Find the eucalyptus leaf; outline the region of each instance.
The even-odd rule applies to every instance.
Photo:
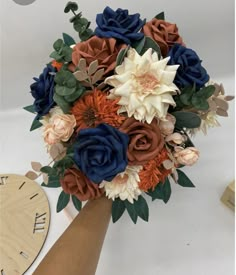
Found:
[[[197,109],[200,110],[207,110],[209,109],[209,105],[207,101],[206,100],[206,99],[198,97],[197,95],[193,95],[192,99],[191,100],[192,105]]]
[[[86,30],[82,32],[84,33],[79,33],[79,38],[80,36],[81,41],[85,41],[89,39],[93,34],[93,31],[90,29],[86,29]]]
[[[75,208],[79,211],[81,210],[82,204],[81,202],[76,196],[72,195],[72,201]]]
[[[69,113],[69,111],[71,107],[71,105],[61,96],[56,93],[55,92],[53,98],[55,102],[56,102],[59,107],[61,107],[61,108],[65,114]]]
[[[69,35],[65,33],[63,33],[63,37],[64,43],[68,46],[70,46],[76,44],[75,40]]]
[[[69,88],[65,86],[56,85],[55,92],[60,96],[65,96],[73,94],[76,90],[76,87],[72,88]]]
[[[113,223],[114,223],[120,219],[120,218],[123,214],[126,208],[125,205],[124,201],[123,201],[118,198],[114,200],[112,204],[112,219]]]
[[[63,46],[64,44],[62,39],[59,39],[55,41],[53,45],[53,48],[56,50],[54,51],[59,51]]]
[[[63,210],[67,205],[68,204],[70,199],[70,195],[65,193],[66,192],[62,191],[59,196],[57,204],[57,212],[59,212]]]
[[[177,111],[177,112],[170,113],[176,118],[176,122],[175,127],[179,129],[185,128],[189,128],[189,129],[193,128],[197,128],[199,127],[201,123],[201,119],[197,114],[190,112]]]
[[[70,12],[70,11],[74,12],[78,10],[78,6],[76,2],[69,1],[66,5],[64,11],[66,13]]]
[[[184,172],[178,169],[177,168],[178,178],[178,184],[184,187],[195,187],[191,180],[188,178]]]

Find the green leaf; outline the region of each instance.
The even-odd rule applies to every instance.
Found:
[[[76,87],[72,88],[69,88],[65,86],[56,85],[55,90],[56,93],[60,96],[65,96],[73,94],[76,90]]]
[[[171,189],[170,182],[168,178],[168,176],[165,181],[162,185],[162,188],[163,200],[166,204],[167,203],[171,195]]]
[[[56,173],[57,175],[56,170],[49,166],[45,166],[43,167],[39,170],[43,173],[45,173],[49,175],[56,175]]]
[[[195,187],[191,180],[188,178],[184,172],[178,169],[177,168],[178,178],[178,184],[184,187]]]
[[[127,210],[129,215],[134,223],[136,224],[138,216],[135,210],[134,204],[132,204],[127,200],[124,201],[125,205],[125,206]]]
[[[62,62],[63,60],[63,59],[62,55],[58,54],[59,53],[55,51],[51,53],[50,56],[51,58],[57,60],[55,61]]]
[[[76,196],[72,195],[72,200],[73,204],[78,211],[80,211],[82,206],[82,203],[81,202]]]
[[[165,17],[164,12],[163,12],[159,13],[159,14],[155,16],[155,18],[161,20],[165,20]]]
[[[209,109],[209,105],[207,101],[206,100],[206,99],[198,97],[197,95],[193,95],[192,99],[191,100],[192,105],[197,109],[200,110],[207,110]]]
[[[125,204],[124,201],[123,201],[118,198],[117,199],[116,198],[114,202],[113,200],[112,207],[112,219],[113,223],[114,223],[119,220],[121,216],[122,216],[124,212],[126,207],[125,208]]]
[[[68,114],[70,110],[71,106],[64,98],[56,93],[55,92],[53,98],[54,100],[57,104],[63,111],[66,114]]]
[[[181,101],[183,104],[189,106],[187,105],[191,105],[191,99],[194,92],[194,88],[190,86],[191,87],[187,87],[181,91],[181,93],[179,97]]]
[[[75,40],[69,35],[65,33],[62,34],[63,36],[64,43],[68,46],[70,46],[76,44]]]
[[[134,204],[135,210],[138,216],[144,220],[144,221],[148,221],[149,215],[149,210],[148,205],[145,199],[140,195],[141,196],[139,196],[137,201],[134,201]]]
[[[145,42],[143,47],[141,51],[140,50],[140,55],[142,55],[150,48],[154,50],[156,52],[157,52],[159,59],[161,58],[161,51],[159,46],[154,40],[149,37],[143,37],[145,38]]]
[[[54,51],[59,51],[63,46],[64,44],[62,39],[59,39],[55,41],[53,45],[53,48],[56,50]]]
[[[57,213],[61,211],[66,207],[69,202],[70,198],[70,195],[65,193],[66,192],[62,191],[58,199],[57,206]]]
[[[56,188],[61,187],[60,181],[58,176],[49,176],[48,184],[42,183],[41,186],[51,188]]]
[[[42,123],[36,119],[34,119],[31,126],[30,131],[32,131],[41,127],[42,125]]]
[[[144,46],[145,42],[145,37],[144,37],[140,40],[136,41],[132,43],[132,48],[134,48],[137,52],[137,53],[141,54],[140,53]]]
[[[117,56],[116,62],[116,66],[117,66],[121,65],[130,47],[129,46],[125,48],[120,50]]]
[[[74,12],[78,10],[78,6],[76,2],[73,2],[69,1],[66,5],[64,9],[65,14],[66,13],[69,13],[70,11]]]
[[[35,113],[34,106],[35,105],[31,105],[23,107],[23,109],[31,113]]]
[[[170,113],[176,118],[176,122],[175,127],[179,129],[185,128],[197,128],[199,127],[201,123],[201,119],[197,114],[190,112],[177,111],[177,112]]]
[[[85,89],[80,89],[82,88],[78,89],[77,89],[73,94],[65,96],[64,98],[67,102],[72,103],[80,97],[85,91]]]
[[[146,194],[152,197],[152,201],[157,200],[155,199],[159,199],[163,200],[162,187],[161,188],[162,184],[163,183],[159,183],[159,185],[158,183],[154,190],[149,190]]]
[[[87,29],[81,33],[79,33],[79,38],[80,36],[81,41],[85,41],[89,39],[89,38],[93,36],[94,33],[93,32],[91,29]]]
[[[73,49],[66,45],[62,48],[61,53],[63,57],[66,62],[71,62],[72,60],[72,55]]]

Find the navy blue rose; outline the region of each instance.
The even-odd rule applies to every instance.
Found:
[[[115,128],[107,124],[99,124],[96,128],[82,129],[79,133],[77,137],[77,142],[75,146],[74,156],[74,160],[76,164],[85,175],[93,182],[98,184],[104,180],[110,181],[119,173],[124,172],[128,163],[127,156],[127,150],[129,139],[128,135],[121,132]]]
[[[37,114],[36,119],[40,118],[41,116],[46,115],[49,111],[55,104],[54,99],[53,101],[54,89],[54,78],[56,70],[55,68],[50,65],[47,65],[44,69],[42,74],[37,78],[32,78],[36,81],[30,86],[32,96],[33,96],[35,100],[33,106],[34,104],[34,109]]]
[[[204,84],[208,82],[209,80],[209,76],[206,71],[204,67],[202,67],[201,62],[201,61],[195,51],[194,51],[179,44],[175,44],[171,49],[168,54],[169,57],[170,55],[170,59],[168,63],[170,65],[174,65],[178,64],[180,65],[177,71],[176,76],[174,80],[174,83],[180,88],[196,85],[196,88],[199,89],[204,86]]]
[[[106,7],[102,14],[97,14],[96,20],[97,26],[95,30],[95,34],[100,37],[113,38],[121,40],[127,44],[131,44],[132,41],[136,41],[141,39],[145,36],[143,33],[139,33],[139,31],[145,23],[145,20],[140,20],[140,14],[137,13],[129,16],[128,10],[118,9],[115,11],[110,8],[111,7]]]

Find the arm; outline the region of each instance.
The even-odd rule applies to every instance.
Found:
[[[98,261],[105,236],[111,216],[111,209],[112,201],[107,199],[106,197],[102,197],[102,198],[88,202],[71,224],[53,246],[32,275],[43,275],[47,274],[54,275],[64,275],[68,274],[73,275],[94,275],[96,271]]]

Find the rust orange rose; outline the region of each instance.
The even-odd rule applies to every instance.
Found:
[[[70,65],[70,70],[74,71],[79,62],[80,59],[83,58],[86,60],[87,66],[95,60],[98,60],[98,65],[99,63],[98,69],[105,69],[104,75],[106,75],[114,69],[116,64],[116,59],[120,49],[126,47],[126,45],[117,43],[117,40],[113,38],[100,38],[94,35],[93,37],[83,42],[78,43],[73,49],[72,58],[72,65]]]
[[[160,46],[161,52],[163,57],[166,57],[170,48],[172,47],[174,43],[176,43],[184,45],[183,41],[181,37],[178,32],[178,27],[174,24],[161,20],[155,18],[145,24],[142,31],[146,37],[147,36],[148,36],[152,38]]]
[[[60,180],[61,185],[65,193],[73,195],[77,197],[80,201],[84,201],[94,199],[101,197],[104,192],[104,189],[99,188],[99,185],[93,183],[80,171],[74,168],[70,168],[72,169],[67,169],[65,173],[64,178]]]
[[[146,163],[150,160],[155,158],[159,153],[162,149],[164,145],[164,140],[161,133],[160,129],[158,125],[158,122],[155,118],[150,124],[137,121],[135,118],[131,117],[126,120],[121,126],[119,130],[129,135],[130,140],[129,143],[127,155],[128,155],[129,165],[142,165]]]

